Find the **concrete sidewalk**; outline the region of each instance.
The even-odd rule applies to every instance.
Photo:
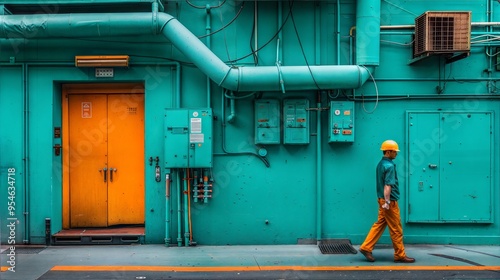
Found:
[[[423,277],[430,279],[443,273],[447,275],[462,275],[460,279],[475,277],[479,279],[500,279],[500,246],[428,245],[406,245],[407,255],[416,259],[415,264],[401,264],[393,262],[393,249],[389,246],[376,247],[373,254],[377,261],[373,263],[367,262],[362,254],[322,254],[317,245],[228,246],[167,247],[160,245],[110,245],[106,246],[72,246],[32,247],[24,248],[18,245],[13,264],[11,251],[6,247],[2,247],[3,252],[0,256],[2,270],[0,279],[69,279],[144,279],[163,279],[167,276],[171,279],[253,279],[257,278],[276,279],[339,279],[343,275],[351,279],[379,279],[374,277],[385,277],[384,272],[400,272],[390,274],[398,279],[416,277]]]

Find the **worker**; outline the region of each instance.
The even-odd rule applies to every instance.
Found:
[[[371,228],[365,240],[360,247],[359,250],[370,263],[376,261],[372,254],[375,245],[384,232],[386,226],[388,226],[391,240],[392,240],[394,251],[394,262],[411,263],[415,262],[415,258],[411,258],[406,255],[403,240],[403,233],[398,202],[400,194],[398,179],[396,169],[396,165],[393,161],[400,150],[398,144],[392,140],[385,140],[382,144],[380,149],[383,151],[383,156],[376,168],[376,187],[379,207],[378,208],[378,219]]]

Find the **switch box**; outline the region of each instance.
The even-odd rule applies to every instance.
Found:
[[[280,132],[280,105],[278,100],[272,99],[261,99],[255,101],[255,144],[280,144],[281,133]]]
[[[305,99],[286,99],[283,104],[284,124],[284,144],[310,144],[309,129],[309,100]]]
[[[331,101],[330,104],[329,131],[329,142],[354,142],[354,102],[350,101]]]
[[[165,168],[208,168],[212,167],[213,150],[212,139],[213,130],[212,113],[212,109],[167,109],[165,115]]]

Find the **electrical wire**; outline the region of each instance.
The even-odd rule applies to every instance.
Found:
[[[193,63],[189,62],[187,62],[170,58],[158,56],[149,56],[143,55],[129,54],[130,57],[150,58],[156,59],[169,60],[167,61],[177,62],[182,65],[185,66],[191,67],[195,67],[195,65]]]
[[[413,45],[415,40],[412,41],[408,43],[401,43],[393,41],[383,40],[381,40],[379,41],[385,43],[390,44],[402,46],[411,46]]]
[[[240,15],[242,11],[245,4],[245,2],[242,2],[242,3],[239,10],[233,19],[230,21],[228,23],[217,30],[205,35],[198,36],[196,37],[200,39],[209,36],[211,36],[223,30],[224,30],[236,20]],[[221,23],[222,21],[222,12],[221,14]]]
[[[372,74],[366,66],[361,65],[361,67],[365,68],[369,75],[373,81],[376,93],[376,102],[374,107],[371,111],[367,111],[365,106],[364,95],[362,95],[362,105],[363,109],[366,113],[371,114],[375,111],[378,105],[379,97],[379,93],[377,84]]]
[[[227,94],[227,91],[224,91],[224,93],[225,97],[229,99],[233,99],[235,100],[248,98],[255,95],[256,93],[256,91],[255,91],[243,96],[232,96]]]
[[[331,94],[332,90],[328,90],[328,96],[330,99],[334,99],[338,98],[338,97],[340,94],[340,90],[337,90],[337,92],[336,96],[333,97]],[[345,96],[345,93],[344,94]]]
[[[261,50],[274,40],[278,35],[280,31],[281,31],[288,20],[291,14],[293,5],[295,1],[296,0],[292,0],[289,12],[287,15],[287,16],[280,27],[277,31],[267,42],[257,49],[252,51],[250,54],[248,54],[236,59],[227,61],[224,63],[233,64],[250,56],[255,55],[253,54]]]
[[[291,18],[296,35],[298,40],[301,51],[303,55],[304,59],[315,85],[316,85],[317,89],[321,90],[321,89],[317,83],[316,79],[315,79],[309,64],[306,56],[305,53],[303,46],[301,42],[300,36],[297,29],[292,10],[291,6],[290,8],[290,12]]]
[[[225,29],[230,23],[226,24],[228,25],[223,26],[222,30],[224,30],[223,35],[224,44],[228,60],[229,59],[231,58],[230,54],[229,49],[227,38],[226,30]],[[233,22],[239,15],[242,9],[245,2],[242,2],[242,4],[240,7],[240,9],[236,16],[235,16],[231,22]],[[219,10],[219,14],[221,23],[222,25],[224,22],[223,15],[221,10]]]
[[[204,9],[207,7],[205,6],[197,6],[193,4],[188,0],[186,0],[186,3],[190,5],[191,7],[199,9]],[[221,3],[219,1],[219,5],[215,6],[211,6],[211,8],[218,8],[225,4],[226,0],[222,0],[224,1]]]
[[[254,48],[252,42],[253,44],[253,40],[255,33],[256,19],[256,15],[254,14],[253,18],[252,31],[251,31],[249,44],[251,51],[251,53],[253,57],[254,62],[254,66],[257,66],[258,64],[258,57],[257,52]],[[255,14],[255,11],[254,12]]]

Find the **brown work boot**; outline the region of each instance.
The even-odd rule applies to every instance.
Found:
[[[372,255],[372,253],[361,249],[359,249],[359,252],[361,252],[369,262],[375,262],[375,258]]]
[[[399,263],[414,263],[415,261],[415,259],[414,258],[410,258],[406,256],[404,258],[398,259],[396,260],[395,258],[394,262]]]

